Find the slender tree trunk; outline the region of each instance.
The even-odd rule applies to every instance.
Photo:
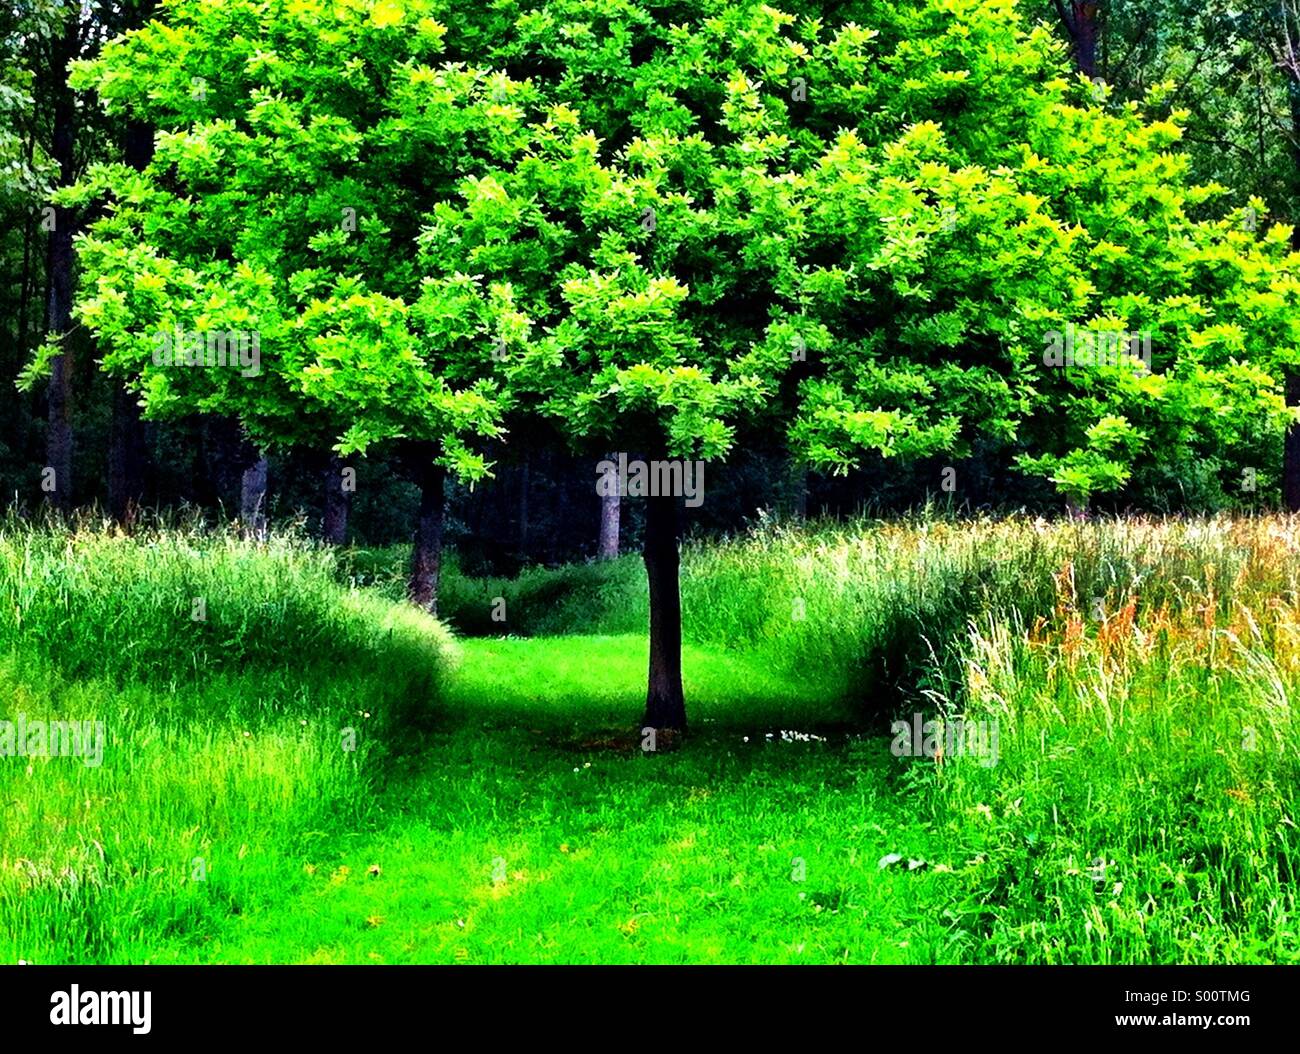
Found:
[[[20,289],[20,306],[18,324],[19,348],[20,356],[25,357],[26,353],[31,311],[32,290],[32,237],[34,220],[29,216],[24,222],[23,255]]]
[[[268,470],[268,461],[265,455],[259,453],[253,462],[244,469],[241,476],[240,519],[246,536],[256,538],[265,537],[267,527],[266,510]]]
[[[324,493],[323,538],[327,544],[339,546],[345,545],[352,493],[349,480],[345,480],[345,471],[350,468],[342,457],[331,451],[323,471]]]
[[[647,572],[650,604],[648,693],[643,727],[683,732],[687,729],[681,667],[681,610],[679,580],[678,517],[676,498],[672,496],[651,496],[646,499],[646,522],[643,554]]]
[[[610,560],[619,556],[621,499],[619,492],[617,471],[612,467],[605,472],[602,487],[597,559],[602,560]],[[605,459],[613,464],[615,455],[611,454]]]
[[[142,499],[146,448],[139,400],[119,383],[114,382],[109,452],[108,490],[110,515],[117,524],[129,528],[134,521],[136,512]]]
[[[529,500],[530,478],[530,459],[525,454],[520,473],[520,485],[518,515],[518,545],[521,561],[527,563],[527,550],[529,538]]]
[[[35,215],[29,214],[24,220],[23,261],[20,298],[19,336],[19,351],[21,356],[25,356],[31,319],[31,304],[34,291],[32,270],[33,258],[33,239],[36,222]],[[30,172],[33,166],[36,138],[34,131],[28,135],[25,145],[26,166]]]
[[[794,518],[801,522],[807,519],[808,472],[807,464],[802,463],[796,463],[791,465],[791,477],[794,491],[793,512]]]
[[[28,338],[31,320],[33,254],[32,250],[34,219],[28,215],[23,224],[23,253],[17,329],[19,361],[25,361],[28,351]],[[5,420],[9,448],[16,450],[27,450],[27,438],[30,425],[28,413],[16,411]]]
[[[428,461],[421,465],[413,466],[415,479],[420,489],[420,501],[413,547],[408,596],[412,602],[436,615],[441,558],[442,537],[445,512],[445,469],[433,463],[431,452]]]
[[[71,418],[73,355],[69,340],[72,324],[74,215],[67,207],[53,206],[54,227],[48,234],[47,256],[49,291],[46,314],[46,335],[60,341],[60,352],[52,358],[48,398],[47,466],[54,470],[54,486],[50,494],[52,503],[59,509],[70,509],[73,499],[72,457],[73,437]],[[67,83],[68,64],[77,51],[79,19],[70,15],[63,33],[52,44],[53,59],[51,73],[56,87],[53,104],[52,158],[59,166],[59,185],[66,186],[75,181],[75,98]]]

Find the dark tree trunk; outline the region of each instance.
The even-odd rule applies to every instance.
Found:
[[[352,491],[345,488],[344,473],[350,467],[338,454],[330,452],[324,471],[323,540],[329,544],[339,546],[344,545],[346,538]]]
[[[65,510],[71,507],[73,499],[72,478],[73,436],[71,418],[73,355],[68,339],[72,327],[74,215],[67,207],[54,206],[54,229],[48,232],[47,258],[49,290],[46,313],[46,335],[60,341],[61,351],[52,358],[48,398],[47,465],[54,470],[54,488],[49,497],[56,507]],[[75,181],[75,100],[67,81],[68,64],[77,51],[79,19],[70,15],[65,31],[52,43],[53,55],[51,75],[56,86],[52,109],[53,124],[51,157],[59,167],[59,185],[66,186]]]
[[[597,558],[601,560],[615,559],[619,556],[621,499],[618,488],[618,473],[612,468],[605,475],[602,486]],[[611,462],[615,461],[615,456],[611,454],[605,459]]]
[[[18,322],[18,356],[20,361],[25,361],[28,353],[28,339],[31,321],[31,309],[34,292],[33,285],[33,232],[36,222],[30,215],[23,224],[23,256],[20,288]],[[8,446],[14,450],[27,450],[27,438],[30,425],[27,412],[15,412],[5,417],[5,427]],[[30,168],[30,147],[28,162]]]
[[[238,422],[232,418],[220,415],[206,415],[198,419],[202,437],[203,456],[195,476],[194,490],[196,503],[208,510],[215,510],[219,507],[232,507],[241,485],[243,471],[256,459],[256,453],[243,437]]]
[[[687,729],[681,668],[681,608],[679,583],[678,514],[676,498],[672,496],[651,496],[646,499],[646,522],[643,554],[648,578],[650,617],[649,636],[650,640],[648,692],[643,727],[683,732]]]
[[[529,535],[529,500],[530,478],[530,459],[525,455],[520,472],[520,485],[518,515],[518,545],[521,562],[527,563],[527,558]]]
[[[258,454],[253,462],[244,469],[241,476],[240,507],[240,520],[246,537],[263,538],[267,530],[266,511],[268,468],[268,461],[265,455]]]
[[[436,615],[445,504],[445,469],[433,463],[431,451],[426,462],[412,466],[412,473],[420,490],[420,501],[412,554],[411,572],[408,587],[408,597],[414,603]]]
[[[132,524],[143,495],[144,468],[146,460],[146,444],[138,399],[119,384],[115,383],[113,390],[112,415],[109,452],[108,491],[110,514],[116,523],[127,528]]]
[[[1066,0],[1055,0],[1059,16],[1072,41],[1075,62],[1080,71],[1090,79],[1096,78],[1100,6],[1098,0],[1068,0],[1068,10]]]
[[[1091,80],[1097,75],[1097,56],[1099,4],[1094,0],[1071,0],[1071,6],[1076,62],[1081,72]]]

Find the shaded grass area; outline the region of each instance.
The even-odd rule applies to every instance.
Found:
[[[649,645],[644,635],[576,636],[545,638],[490,638],[465,641],[466,661],[459,676],[449,683],[441,709],[449,718],[479,722],[492,729],[543,725],[550,735],[605,732],[613,734],[632,732],[644,704]],[[854,715],[830,690],[816,675],[801,677],[749,657],[686,644],[683,650],[683,680],[692,708],[692,720],[702,727],[760,730],[846,728]]]

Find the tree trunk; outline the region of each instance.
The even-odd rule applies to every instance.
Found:
[[[518,544],[520,559],[525,565],[528,561],[527,552],[529,536],[529,500],[530,478],[530,459],[525,454],[520,473],[520,486],[518,510]]]
[[[1096,60],[1098,36],[1098,20],[1099,6],[1096,0],[1071,0],[1071,9],[1074,26],[1075,53],[1076,61],[1081,72],[1090,79],[1095,78],[1097,69]]]
[[[338,546],[345,545],[351,500],[351,489],[345,489],[344,473],[350,466],[336,453],[330,452],[324,471],[324,487],[323,538],[327,544]]]
[[[648,691],[643,727],[683,732],[687,729],[681,668],[681,610],[679,580],[680,556],[678,548],[678,511],[675,497],[662,495],[646,497],[646,522],[643,554],[648,578],[650,615],[649,637],[650,641]]]
[[[423,465],[413,466],[415,479],[420,489],[420,501],[413,547],[411,571],[408,587],[408,597],[414,603],[436,615],[445,504],[445,469],[433,463],[431,459]]]
[[[808,466],[804,463],[796,463],[791,466],[791,474],[794,490],[793,515],[796,520],[802,522],[807,519],[808,473]]]
[[[605,474],[602,487],[599,532],[597,556],[598,560],[610,560],[619,556],[621,499],[618,488],[618,478],[616,470],[611,467]],[[612,454],[605,459],[613,463],[616,459]]]
[[[244,469],[241,476],[240,511],[240,518],[245,537],[264,538],[266,533],[266,507],[268,464],[266,455],[258,455],[251,465]]]
[[[110,515],[117,524],[129,528],[134,521],[135,515],[143,496],[143,484],[146,449],[143,424],[138,399],[120,384],[114,381],[109,453],[108,492]]]
[[[60,352],[52,358],[48,397],[47,466],[55,472],[51,500],[55,507],[66,510],[72,506],[72,469],[73,437],[71,419],[73,356],[69,338],[72,325],[74,216],[68,208],[56,205],[53,209],[54,228],[48,232],[47,258],[49,291],[46,314],[46,335],[60,341]],[[56,86],[53,103],[52,158],[59,167],[59,184],[66,187],[75,181],[75,98],[67,83],[68,64],[77,51],[79,19],[68,15],[68,22],[62,34],[54,42],[51,75]]]

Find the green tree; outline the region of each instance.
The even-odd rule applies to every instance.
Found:
[[[1192,186],[1177,147],[1180,114],[1149,118],[1138,103],[1117,104],[1076,72],[1048,26],[1026,22],[1013,0],[942,0],[775,6],[719,0],[538,0],[455,19],[433,3],[209,5],[180,0],[166,7],[168,22],[127,38],[82,74],[112,106],[131,106],[160,129],[157,156],[143,175],[106,168],[79,193],[111,195],[111,212],[81,243],[89,293],[80,316],[107,341],[106,365],[132,377],[151,406],[235,412],[266,440],[332,430],[340,452],[396,442],[430,444],[433,460],[469,479],[486,472],[474,438],[499,434],[504,421],[547,426],[596,459],[613,449],[657,461],[720,459],[758,429],[780,432],[798,457],[820,470],[845,471],[865,459],[957,455],[986,439],[1075,502],[1123,487],[1136,470],[1210,452],[1245,456],[1286,421],[1275,365],[1295,355],[1295,266],[1284,227],[1245,228],[1218,188]],[[644,554],[652,602],[646,726],[677,732],[687,725],[681,674],[677,496],[648,496]],[[149,334],[184,319],[194,326],[256,324],[263,333],[265,377],[159,369],[150,360]],[[1054,333],[1149,335],[1151,355],[1055,364]],[[338,209],[353,205],[370,227],[339,229]]]
[[[78,243],[86,285],[77,312],[101,342],[103,367],[126,378],[151,417],[207,413],[237,417],[258,449],[297,444],[352,454],[379,444],[395,448],[424,493],[413,561],[411,596],[428,607],[434,604],[444,470],[473,481],[488,471],[473,438],[498,434],[501,392],[490,376],[490,343],[470,347],[419,305],[425,299],[414,247],[421,217],[506,134],[513,117],[493,99],[506,78],[443,63],[445,27],[434,18],[441,4],[234,3],[217,5],[179,0],[164,6],[164,19],[121,37],[76,71],[75,84],[96,89],[106,108],[157,128],[154,156],[139,170],[127,165],[97,165],[63,201],[84,203],[103,198],[107,212]],[[238,339],[243,359],[229,363],[231,335]]]
[[[1235,210],[1213,208],[1223,188],[1190,186],[1177,144],[1180,119],[1150,120],[1136,104],[1117,106],[1069,69],[1069,58],[1045,26],[1026,24],[1014,4],[945,0],[919,5],[846,4],[834,25],[764,6],[701,2],[669,23],[653,5],[561,0],[522,14],[503,60],[545,82],[545,100],[509,165],[462,180],[459,201],[440,204],[423,242],[425,267],[513,333],[506,373],[523,403],[556,420],[572,442],[594,455],[611,447],[671,458],[720,458],[756,423],[785,431],[796,454],[818,468],[844,472],[870,453],[903,459],[966,450],[981,436],[1005,443],[1022,468],[1048,476],[1072,503],[1122,487],[1141,466],[1250,445],[1278,430],[1286,415],[1270,366],[1296,349],[1294,268],[1283,227],[1246,229]],[[647,726],[684,728],[674,500],[649,497],[645,549],[652,607]],[[1053,332],[1124,333],[1123,355],[1057,367],[1048,356]]]

